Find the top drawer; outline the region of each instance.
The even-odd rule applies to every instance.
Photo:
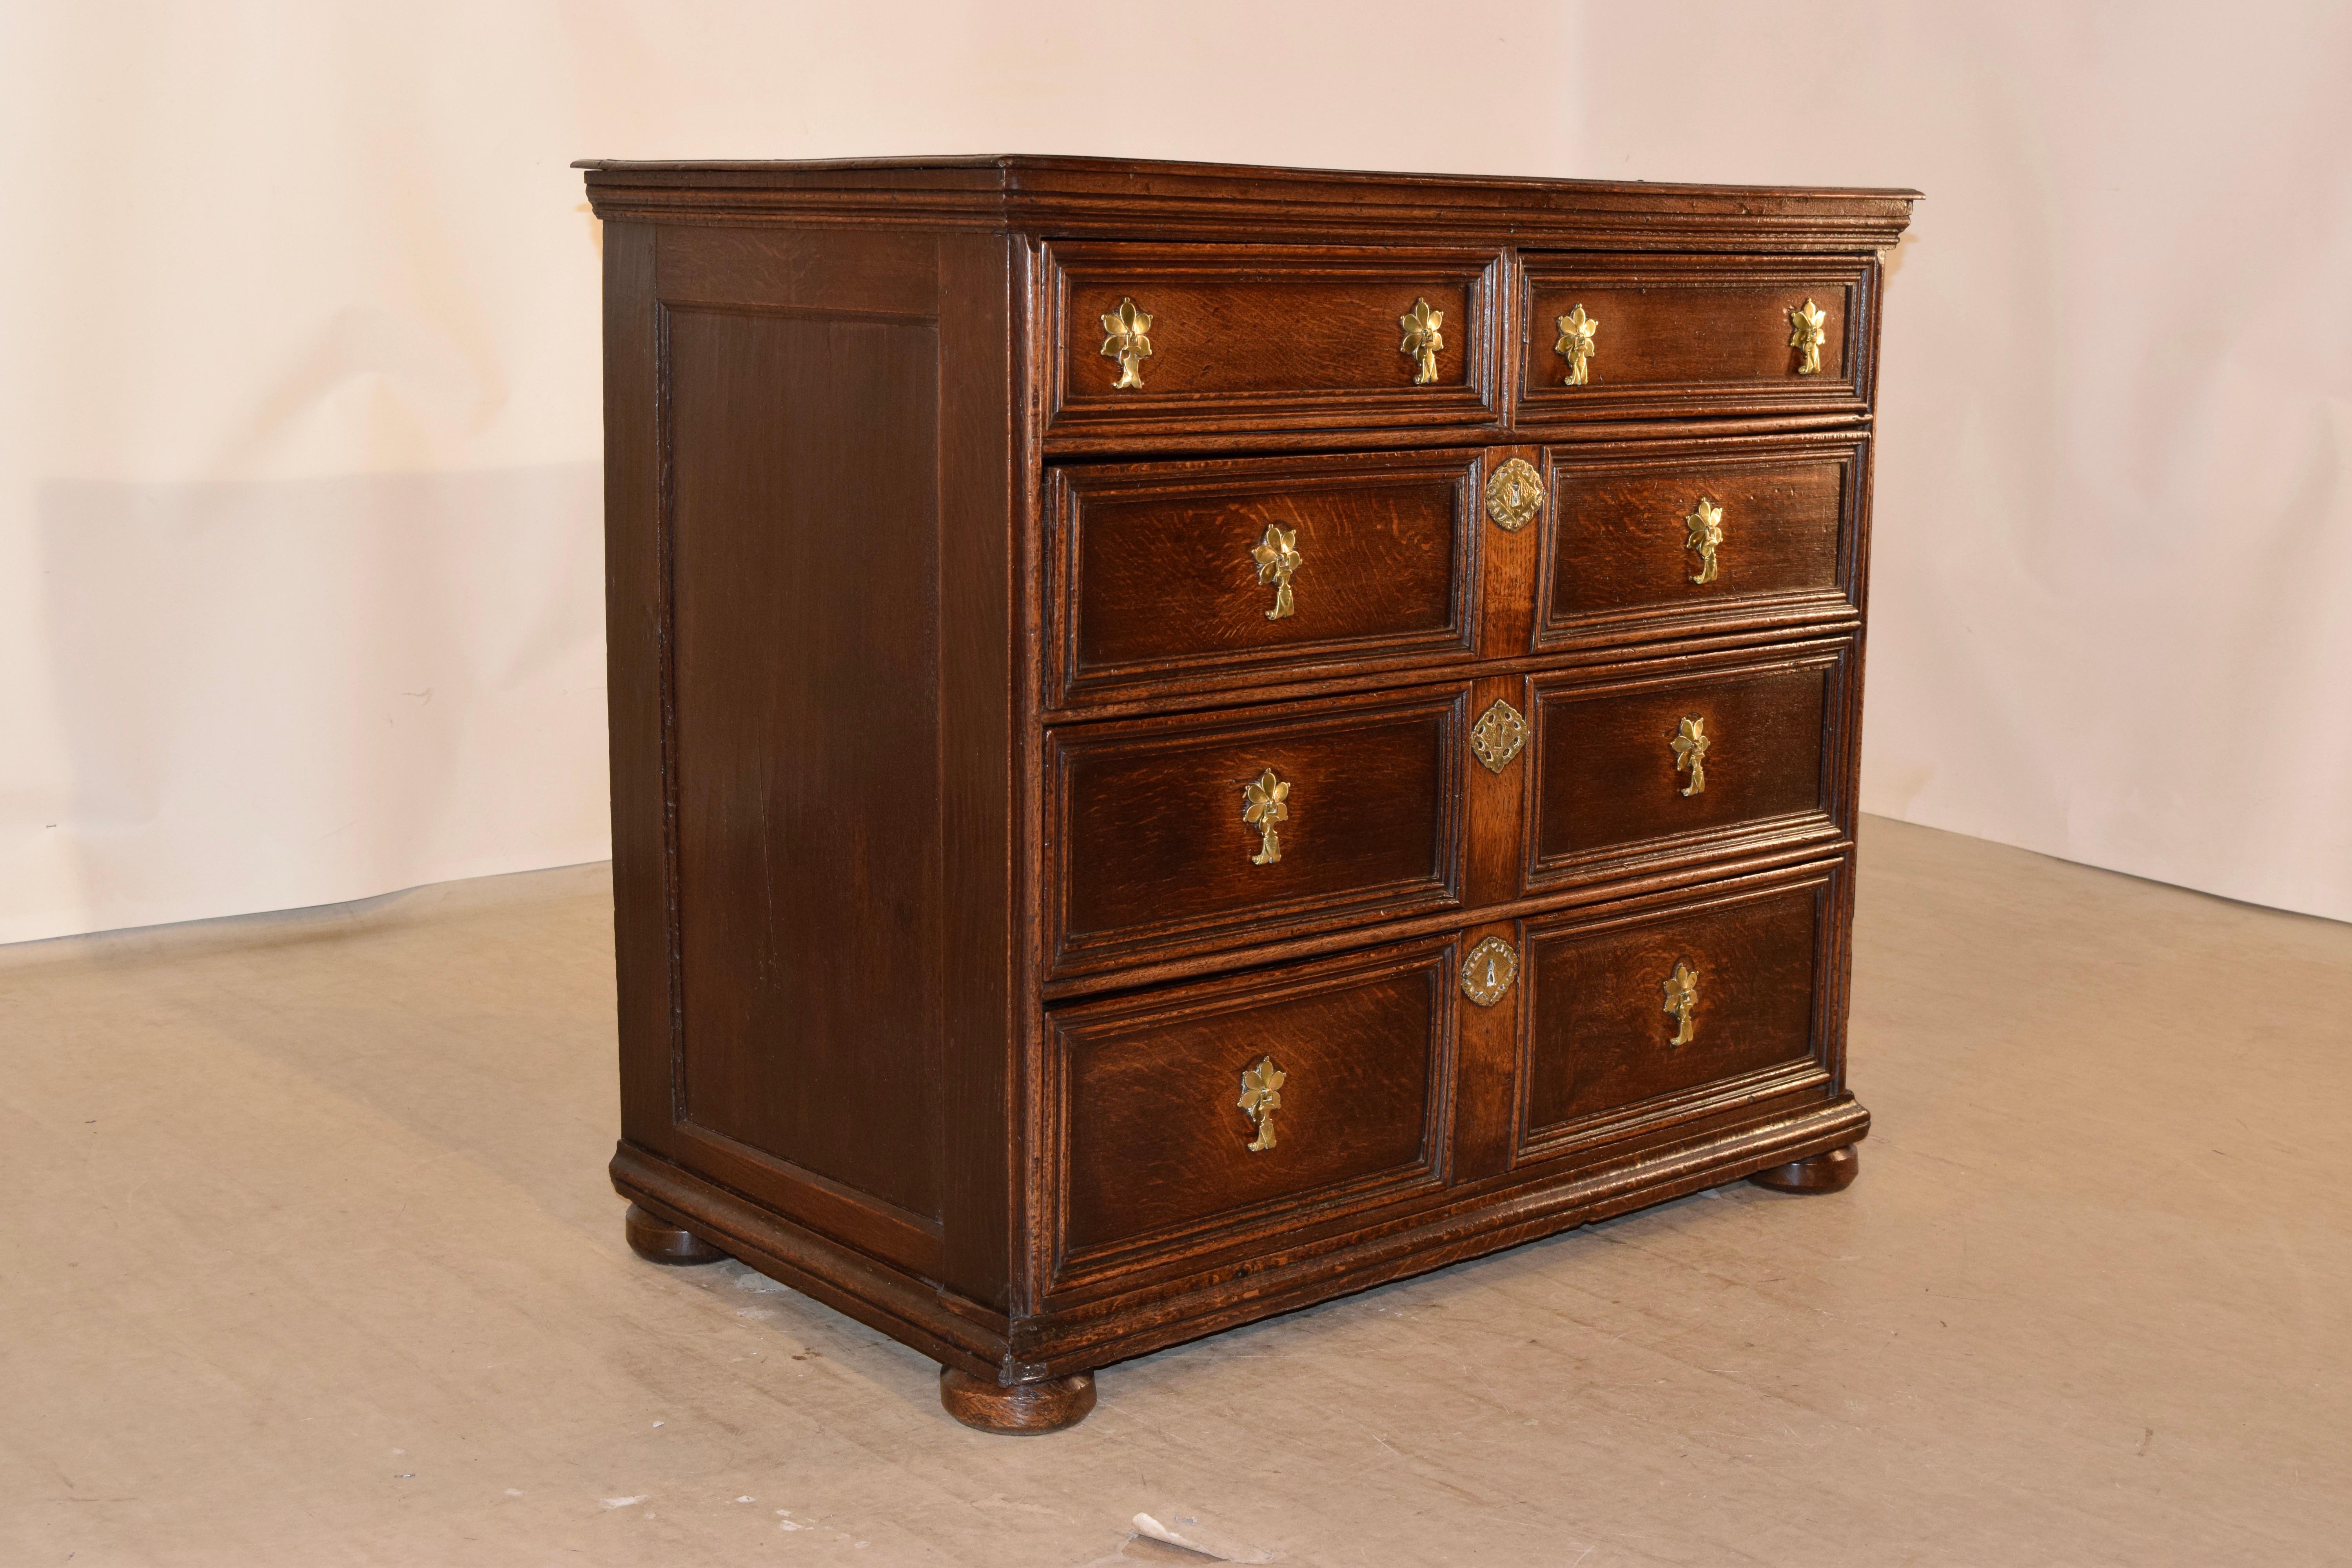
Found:
[[[1491,250],[1110,245],[1058,246],[1050,253],[1055,365],[1050,437],[1142,437],[1158,428],[1187,435],[1347,427],[1494,426],[1497,366],[1492,309],[1499,256]]]
[[[1530,253],[1524,257],[1524,318],[1527,322],[1518,423],[1531,428],[1596,419],[1672,414],[1743,416],[1865,411],[1871,393],[1876,263],[1867,258],[1675,258]]]

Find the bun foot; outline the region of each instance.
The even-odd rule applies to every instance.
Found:
[[[1858,1172],[1858,1153],[1855,1146],[1848,1145],[1824,1153],[1757,1172],[1748,1179],[1755,1184],[1777,1191],[1798,1194],[1834,1193],[1850,1185]]]
[[[666,1265],[695,1265],[722,1261],[728,1255],[688,1231],[670,1225],[633,1203],[625,1215],[625,1233],[629,1247],[646,1260]]]
[[[940,1397],[943,1407],[961,1424],[984,1432],[1013,1435],[1035,1435],[1065,1429],[1082,1420],[1096,1405],[1096,1386],[1093,1373],[1084,1373],[1008,1386],[979,1378],[955,1368],[941,1368]]]

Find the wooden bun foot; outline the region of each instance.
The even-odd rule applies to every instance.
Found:
[[[625,1216],[625,1233],[628,1244],[639,1256],[652,1262],[667,1265],[695,1265],[722,1261],[728,1255],[685,1230],[672,1226],[633,1203]]]
[[[1754,1184],[1777,1191],[1798,1194],[1834,1193],[1850,1185],[1858,1172],[1858,1153],[1855,1146],[1848,1145],[1818,1155],[1759,1171],[1749,1177]]]
[[[940,1397],[943,1407],[961,1423],[982,1432],[1014,1435],[1035,1435],[1065,1429],[1082,1420],[1096,1405],[1095,1377],[1090,1372],[1007,1386],[949,1367],[941,1368]]]

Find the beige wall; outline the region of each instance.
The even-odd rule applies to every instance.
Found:
[[[2352,504],[2343,478],[2352,404],[2352,23],[2342,6],[1229,5],[353,4],[68,6],[0,0],[0,110],[10,239],[0,258],[0,941],[345,899],[428,880],[596,858],[605,852],[597,510],[596,241],[572,156],[805,156],[1024,150],[1538,174],[1911,185],[1929,192],[1890,288],[1864,802],[1867,807],[2255,900],[2352,918]]]

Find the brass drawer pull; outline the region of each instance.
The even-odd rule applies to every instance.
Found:
[[[1253,1122],[1255,1136],[1245,1147],[1254,1153],[1276,1148],[1277,1141],[1272,1117],[1282,1106],[1281,1089],[1287,1075],[1267,1057],[1241,1074],[1242,1092],[1237,1105]]]
[[[1825,314],[1809,296],[1801,307],[1789,309],[1788,314],[1791,329],[1790,346],[1801,350],[1802,357],[1797,372],[1801,375],[1819,374],[1822,370],[1822,350],[1825,342]]]
[[[1296,531],[1269,522],[1259,542],[1248,553],[1256,563],[1257,582],[1261,584],[1272,584],[1276,591],[1274,606],[1265,613],[1265,619],[1276,620],[1293,616],[1295,608],[1292,577],[1303,563],[1303,556],[1295,545]]]
[[[1398,352],[1414,356],[1417,367],[1413,384],[1426,384],[1438,381],[1436,356],[1444,347],[1441,331],[1444,312],[1432,310],[1425,298],[1418,298],[1412,312],[1398,318],[1404,333]]]
[[[1695,585],[1715,582],[1718,574],[1717,550],[1724,541],[1723,509],[1703,495],[1698,500],[1693,512],[1685,518],[1688,532],[1685,549],[1700,553],[1701,569],[1689,579]]]
[[[1587,384],[1589,380],[1588,363],[1596,353],[1595,336],[1600,321],[1587,315],[1581,304],[1578,302],[1570,313],[1556,319],[1559,334],[1554,351],[1569,358],[1570,368],[1562,384],[1573,386]]]
[[[1257,780],[1244,785],[1244,824],[1258,828],[1261,837],[1260,848],[1252,858],[1252,864],[1262,866],[1278,862],[1282,857],[1276,825],[1289,817],[1286,797],[1291,788],[1289,782],[1279,780],[1273,769],[1267,767]]]
[[[1120,371],[1113,389],[1141,389],[1144,385],[1140,373],[1140,362],[1154,353],[1148,335],[1153,319],[1150,314],[1139,310],[1131,298],[1123,298],[1117,311],[1100,317],[1107,336],[1099,353],[1104,356],[1117,359]]]
[[[1675,1016],[1677,1022],[1677,1030],[1669,1042],[1673,1046],[1688,1045],[1695,1039],[1695,1028],[1692,1016],[1697,1001],[1696,974],[1686,963],[1678,961],[1674,972],[1664,983],[1664,1002],[1663,1012]]]
[[[1465,960],[1460,972],[1460,984],[1465,995],[1479,1006],[1491,1007],[1507,993],[1516,977],[1518,958],[1512,945],[1499,937],[1488,937],[1475,945]]]
[[[1706,786],[1705,761],[1712,742],[1705,731],[1703,716],[1685,716],[1680,721],[1678,731],[1671,742],[1677,773],[1688,772],[1691,783],[1679,792],[1685,798],[1704,792]]]
[[[1516,532],[1537,515],[1543,504],[1543,483],[1539,472],[1523,458],[1512,457],[1491,472],[1485,488],[1486,507],[1491,521],[1506,531]]]
[[[1523,715],[1506,700],[1496,700],[1476,721],[1470,734],[1471,747],[1478,761],[1492,773],[1499,775],[1522,749],[1530,731]]]

